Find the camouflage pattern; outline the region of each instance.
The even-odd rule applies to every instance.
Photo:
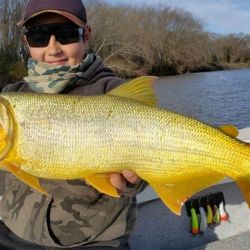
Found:
[[[81,180],[67,181],[56,181],[40,180],[43,187],[51,194],[47,196],[42,195],[19,181],[9,173],[5,173],[6,191],[0,204],[1,216],[7,227],[11,229],[18,236],[28,241],[38,244],[50,246],[59,246],[63,245],[67,246],[87,244],[88,243],[97,242],[103,246],[106,245],[119,246],[119,244],[125,242],[130,231],[134,227],[136,212],[136,205],[135,200],[128,197],[123,197],[119,199],[114,198],[101,194]],[[113,240],[121,237],[122,235],[123,239]]]
[[[28,76],[23,78],[28,84],[30,89],[38,93],[59,93],[65,89],[69,85],[74,84],[75,80],[76,73],[80,70],[88,65],[92,64],[94,59],[94,54],[88,54],[81,64],[74,66],[56,66],[34,60],[30,58],[28,61]]]
[[[0,170],[0,179],[2,194],[2,200],[0,203],[0,215],[6,226],[14,233],[21,238],[36,244],[54,247],[60,247],[84,245],[89,246],[111,246],[115,247],[127,242],[128,237],[134,227],[136,218],[136,202],[135,195],[145,187],[146,183],[142,181],[136,185],[128,185],[121,198],[114,198],[100,193],[88,185],[82,180],[61,181],[47,180],[40,179],[41,184],[45,189],[49,191],[49,195],[45,196],[35,191],[18,180],[10,174]],[[76,87],[68,92],[69,94],[88,95],[102,94],[117,86],[124,81],[114,76],[112,72],[104,67],[100,58],[95,56],[95,61],[83,72],[76,83]],[[9,91],[32,92],[28,84],[24,82],[20,82],[6,87],[4,91]]]

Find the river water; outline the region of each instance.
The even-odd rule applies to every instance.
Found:
[[[156,90],[158,98],[158,102],[160,106],[166,109],[183,114],[214,126],[219,126],[223,124],[231,124],[241,128],[250,127],[250,69],[242,69],[238,70],[232,70],[187,74],[189,75],[175,76],[161,77],[156,86]]]

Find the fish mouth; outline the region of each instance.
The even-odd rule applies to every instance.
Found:
[[[8,153],[10,151],[13,138],[13,120],[10,112],[5,102],[6,102],[1,96],[0,99],[0,160],[2,160]]]

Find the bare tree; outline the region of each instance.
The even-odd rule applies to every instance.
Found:
[[[209,70],[223,67],[227,64],[248,64],[250,60],[250,37],[243,34],[232,34],[223,36],[216,34],[207,33],[203,29],[204,26],[201,20],[197,19],[191,14],[185,11],[162,6],[156,7],[135,8],[130,6],[113,6],[106,3],[102,0],[83,0],[87,9],[88,19],[92,29],[92,34],[90,44],[90,50],[101,56],[105,64],[110,67],[121,76],[126,77],[131,77],[148,74],[164,75],[171,74],[181,74],[187,72]],[[28,55],[23,43],[21,30],[17,28],[17,24],[21,17],[21,11],[28,0],[0,0],[0,84],[4,85],[11,81],[19,80],[25,72],[24,65]]]
[[[0,88],[12,81],[19,80],[17,79],[21,78],[24,72],[24,68],[22,63],[24,59],[25,55],[24,51],[25,51],[22,41],[21,29],[17,28],[17,24],[21,18],[21,12],[27,0],[1,0],[0,3],[0,49]]]

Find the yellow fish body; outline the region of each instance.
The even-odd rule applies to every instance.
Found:
[[[152,186],[166,205],[176,214],[180,214],[182,203],[195,193],[221,180],[226,176],[233,178],[238,184],[245,196],[246,200],[250,205],[250,148],[245,144],[235,139],[218,129],[214,128],[190,118],[178,114],[154,107],[154,97],[152,89],[153,77],[142,77],[125,84],[105,95],[85,97],[44,94],[4,93],[0,95],[0,166],[12,173],[17,177],[37,190],[46,193],[40,185],[36,177],[50,179],[79,179],[83,178],[91,185],[100,191],[113,196],[119,196],[116,190],[109,182],[109,173],[114,172],[122,172],[125,168],[134,171]]]

